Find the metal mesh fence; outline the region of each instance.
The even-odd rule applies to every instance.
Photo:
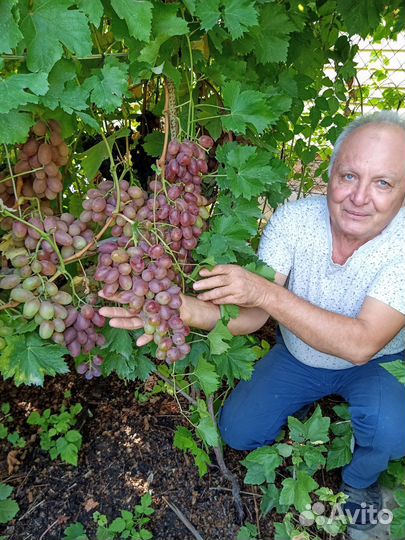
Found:
[[[398,110],[405,107],[405,33],[401,33],[396,40],[383,40],[377,43],[371,40],[354,39],[353,43],[359,47],[359,51],[355,57],[355,61],[357,65],[357,73],[350,91],[350,109],[354,114],[359,113],[363,114],[372,111],[384,109]]]
[[[358,51],[354,58],[357,71],[356,75],[350,83],[348,97],[344,114],[350,117],[385,109],[390,110],[397,110],[405,115],[405,32],[398,35],[397,40],[383,40],[376,42],[371,39],[362,39],[358,36],[352,38],[352,44],[358,46]],[[322,160],[316,160],[305,168],[305,177],[301,181],[296,179],[288,182],[292,192],[291,199],[304,196],[322,194],[326,194],[326,184],[324,179],[319,176],[318,169]],[[325,69],[325,74],[334,81],[336,74],[331,65]],[[299,174],[302,164],[298,161],[294,167],[294,172]]]

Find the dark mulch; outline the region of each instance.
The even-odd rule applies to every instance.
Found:
[[[173,447],[173,438],[176,427],[180,424],[187,426],[176,401],[167,395],[156,396],[145,404],[140,404],[134,394],[136,390],[144,391],[144,385],[137,383],[125,383],[114,377],[89,382],[74,374],[61,378],[48,379],[43,388],[27,387],[16,388],[9,382],[0,381],[0,403],[9,402],[21,434],[28,438],[35,432],[34,428],[26,424],[26,418],[32,410],[42,411],[48,407],[59,411],[66,389],[72,393],[67,403],[81,403],[83,407],[79,422],[83,440],[78,467],[67,465],[58,460],[52,461],[46,453],[40,449],[38,439],[32,438],[24,451],[18,451],[16,456],[20,462],[10,474],[7,464],[10,446],[3,441],[0,450],[0,481],[15,487],[14,496],[21,508],[15,521],[0,530],[0,534],[9,534],[9,540],[54,540],[63,538],[63,532],[68,524],[78,520],[85,525],[91,540],[95,538],[92,514],[96,509],[112,519],[118,516],[121,509],[132,509],[147,490],[151,490],[156,511],[149,526],[156,540],[191,540],[195,538],[167,505],[163,497],[176,505],[197,529],[205,540],[234,540],[240,527],[238,523],[228,483],[223,479],[217,466],[213,465],[205,477],[201,480],[191,458]],[[228,466],[243,481],[245,469],[239,462],[247,454],[226,449],[225,456]],[[247,520],[255,524],[258,513],[258,499],[247,493],[243,495]],[[270,540],[274,535],[270,517],[260,522],[262,540]],[[259,337],[274,343],[274,328]],[[323,480],[332,487],[338,487],[338,475]],[[251,486],[243,486],[243,491],[252,492]]]

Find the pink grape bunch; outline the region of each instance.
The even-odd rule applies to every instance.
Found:
[[[95,347],[102,347],[106,342],[105,336],[97,331],[105,326],[105,319],[94,305],[88,303],[81,306],[80,311],[71,305],[68,309],[68,314],[65,323],[64,342],[73,358],[76,358],[83,354],[91,353]],[[88,298],[94,302],[98,300],[96,298],[93,300]]]
[[[142,206],[137,207],[136,220],[143,231],[137,231],[142,239],[136,243],[126,233],[127,224],[116,224],[123,230],[112,230],[112,234],[117,237],[116,241],[111,240],[99,246],[99,263],[94,278],[103,283],[103,293],[106,298],[118,298],[120,302],[127,304],[134,314],[138,314],[144,325],[144,333],[152,335],[157,347],[156,358],[170,363],[183,359],[191,350],[186,338],[190,331],[180,318],[181,292],[179,271],[185,273],[191,270],[192,257],[191,253],[203,231],[208,214],[206,207],[207,201],[201,193],[202,175],[208,172],[206,151],[214,144],[210,137],[202,136],[197,144],[190,141],[170,141],[165,169],[167,178],[161,180],[153,179],[149,184],[149,196]],[[122,191],[129,194],[129,188]]]
[[[51,200],[55,200],[63,190],[62,174],[60,168],[67,164],[69,157],[69,149],[63,138],[60,124],[55,119],[48,122],[38,121],[33,127],[29,138],[26,143],[21,146],[19,154],[19,158],[14,168],[14,173],[23,176],[24,182],[22,188],[22,195],[26,197],[36,197]]]

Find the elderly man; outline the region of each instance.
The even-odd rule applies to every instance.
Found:
[[[271,316],[280,323],[281,337],[270,353],[257,364],[251,380],[240,382],[226,402],[221,413],[220,428],[225,442],[236,449],[250,450],[274,442],[289,415],[329,394],[339,394],[349,403],[356,443],[352,461],[343,470],[343,490],[349,497],[346,507],[354,515],[355,510],[367,510],[359,515],[374,517],[382,504],[377,478],[387,467],[389,461],[405,456],[405,388],[379,364],[404,357],[405,291],[405,262],[404,257],[405,211],[402,207],[405,196],[405,122],[395,113],[384,112],[360,118],[351,124],[337,141],[331,163],[327,197],[313,197],[289,203],[277,210],[264,231],[259,248],[259,257],[277,271],[274,284],[235,265],[222,265],[200,272],[203,279],[193,285],[198,298],[185,297],[181,315],[188,325],[210,330],[219,318],[219,304],[235,304],[241,307],[240,315],[228,325],[233,334],[245,334],[258,330]],[[113,308],[103,308],[105,315],[115,317],[110,323],[115,326],[134,327],[137,323]],[[351,526],[351,537],[374,538],[371,524],[364,521]]]

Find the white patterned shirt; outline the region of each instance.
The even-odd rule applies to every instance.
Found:
[[[343,266],[332,262],[332,239],[329,214],[326,197],[318,196],[287,203],[276,211],[264,230],[260,243],[258,253],[258,257],[278,272],[288,276],[288,289],[298,296],[323,309],[355,319],[359,314],[366,297],[373,297],[405,315],[405,208],[401,208],[397,215],[380,234],[357,249]],[[300,361],[311,366],[330,369],[343,369],[353,367],[352,363],[338,357],[318,351],[301,340],[285,327],[280,324],[280,328],[287,350]],[[374,358],[403,351],[405,347],[405,329],[403,328]]]

